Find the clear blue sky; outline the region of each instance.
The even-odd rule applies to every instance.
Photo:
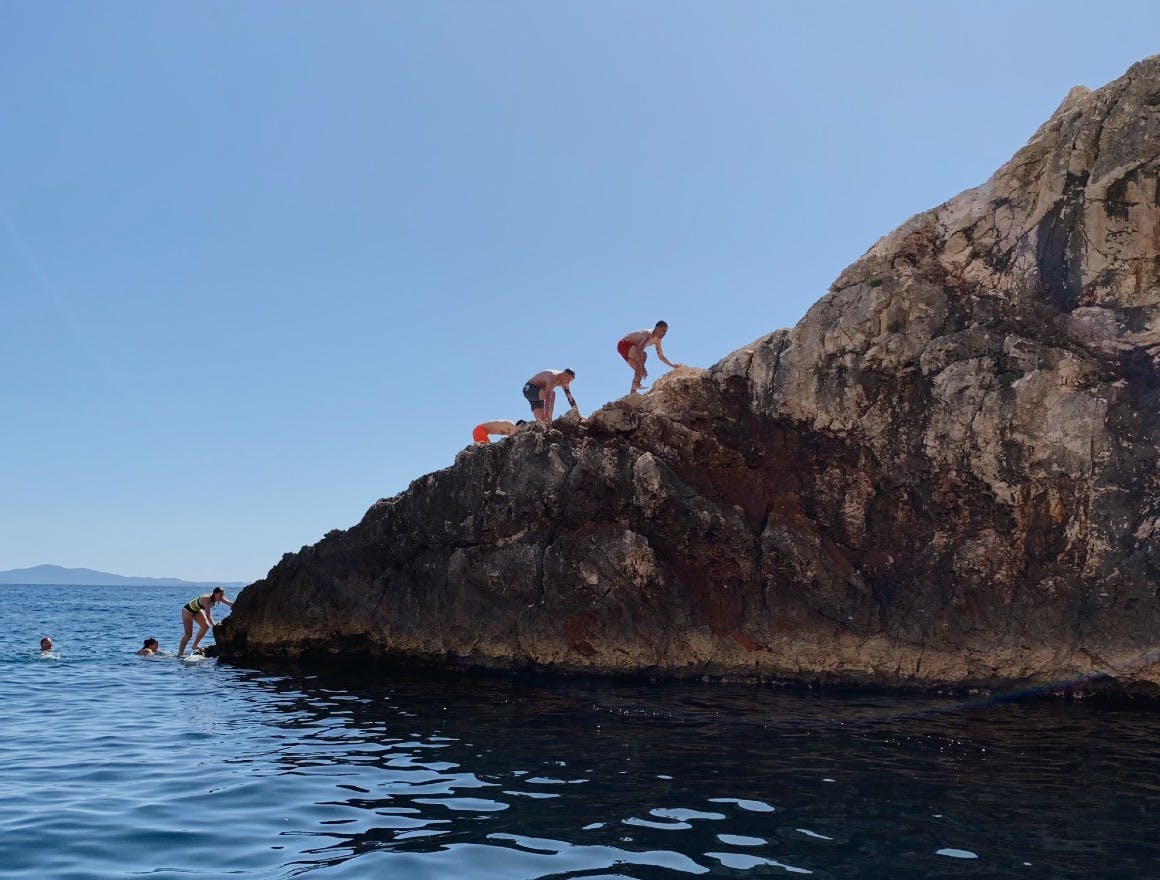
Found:
[[[370,503],[451,462],[479,420],[527,416],[519,387],[540,368],[575,368],[574,392],[585,414],[627,391],[631,374],[613,350],[619,336],[663,317],[672,325],[664,346],[670,359],[704,367],[769,330],[794,324],[844,267],[904,219],[984,180],[1029,138],[1075,84],[1099,87],[1160,47],[1160,5],[1150,2],[873,3],[677,2],[293,2],[156,2],[0,0],[0,529],[0,569],[51,563],[138,575],[252,581],[288,552],[359,520]]]

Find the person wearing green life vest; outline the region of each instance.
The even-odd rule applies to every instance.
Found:
[[[191,637],[193,625],[196,621],[200,629],[193,639],[192,652],[197,653],[202,639],[211,627],[215,625],[212,615],[212,607],[220,601],[229,607],[233,607],[233,601],[225,597],[224,589],[216,586],[211,593],[196,597],[182,607],[182,619],[184,630],[184,635],[180,642],[178,656],[185,656],[185,648]]]

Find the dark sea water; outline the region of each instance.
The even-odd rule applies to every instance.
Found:
[[[548,680],[335,673],[306,675],[131,655],[147,635],[174,651],[180,635],[179,606],[193,596],[172,588],[59,587],[0,587],[0,877],[10,880],[69,878],[471,878],[475,880],[546,878],[814,877],[819,878],[1160,878],[1160,713],[1144,708],[1064,702],[958,704],[948,701],[804,694],[771,688],[704,685],[627,686]],[[42,657],[36,646],[45,632],[56,640],[56,656]]]

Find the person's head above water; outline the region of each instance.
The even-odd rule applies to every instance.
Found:
[[[40,650],[45,651],[51,651],[53,648],[53,642],[51,638],[45,635],[40,641]]]
[[[153,637],[149,637],[144,639],[142,647],[136,653],[137,656],[151,656],[159,652],[159,644],[157,639]]]

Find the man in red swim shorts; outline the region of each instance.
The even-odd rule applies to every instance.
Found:
[[[496,435],[509,436],[513,434],[519,425],[526,424],[522,419],[516,422],[502,420],[483,422],[474,428],[472,436],[475,443],[490,443],[489,435]]]
[[[629,394],[635,394],[641,388],[642,379],[648,375],[644,365],[647,355],[644,349],[651,345],[655,347],[658,358],[671,368],[678,366],[665,357],[660,342],[667,332],[668,326],[664,320],[657,322],[652,330],[642,330],[627,334],[618,342],[617,351],[634,370],[634,375]]]

